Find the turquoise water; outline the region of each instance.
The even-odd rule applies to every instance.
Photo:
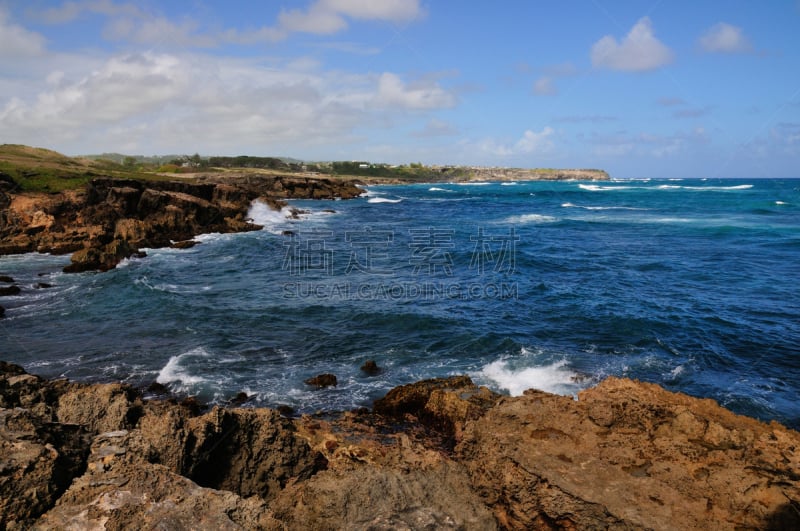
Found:
[[[21,364],[34,373],[91,381],[122,380],[140,386],[157,380],[177,391],[221,402],[241,391],[254,395],[254,405],[290,404],[300,411],[343,409],[369,404],[393,386],[428,377],[465,373],[497,390],[517,394],[530,386],[571,395],[609,375],[634,377],[697,396],[713,398],[735,411],[800,427],[800,180],[642,180],[598,183],[554,182],[369,186],[367,196],[351,201],[295,201],[294,206],[310,211],[297,221],[255,204],[250,215],[266,227],[255,233],[201,236],[201,244],[189,250],[155,249],[109,273],[66,275],[59,272],[69,259],[38,254],[0,258],[0,273],[14,276],[24,293],[0,300],[8,312],[0,324],[0,358]],[[338,387],[316,391],[302,383],[306,377],[330,371],[339,377]],[[363,376],[358,367],[369,358],[385,369],[376,377]],[[50,289],[33,289],[37,281],[53,284]]]

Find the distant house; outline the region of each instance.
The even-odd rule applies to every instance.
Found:
[[[362,163],[358,165],[360,169],[365,169],[369,168],[369,164],[364,163]]]

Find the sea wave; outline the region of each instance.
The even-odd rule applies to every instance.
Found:
[[[205,383],[209,381],[204,377],[192,374],[187,366],[193,361],[210,358],[211,354],[202,347],[198,347],[176,356],[171,357],[163,368],[159,371],[156,381],[161,384],[170,385],[174,391],[181,392],[188,392],[189,387]]]
[[[453,192],[453,190],[446,189],[437,187],[432,187],[428,189],[428,191],[443,192]]]
[[[578,205],[571,203],[567,202],[560,205],[565,208],[579,208],[587,210],[595,211],[612,210],[622,210],[643,211],[650,209],[643,208],[620,206],[586,206]]]
[[[399,203],[403,200],[401,199],[391,199],[383,197],[372,197],[368,199],[368,203]]]
[[[265,229],[271,232],[276,232],[276,225],[284,223],[292,216],[291,210],[287,207],[283,207],[280,211],[276,211],[264,202],[259,200],[253,200],[246,216],[253,221],[253,223],[264,226]]]
[[[545,365],[536,366],[516,367],[509,358],[501,358],[484,366],[476,376],[489,381],[496,387],[507,392],[513,396],[521,396],[526,389],[536,389],[556,394],[571,395],[578,391],[581,387],[575,382],[579,375],[568,368],[568,362],[564,360]]]
[[[551,216],[539,214],[527,214],[523,215],[512,216],[508,217],[503,220],[504,223],[518,224],[533,223],[550,223],[554,222],[559,221],[558,218]]]

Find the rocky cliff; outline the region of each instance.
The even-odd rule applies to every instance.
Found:
[[[20,367],[0,362],[0,528],[21,529],[682,529],[797,529],[800,524],[800,435],[777,424],[766,424],[736,415],[709,401],[668,392],[657,386],[613,377],[573,399],[530,390],[518,398],[502,397],[461,377],[425,381],[393,389],[370,410],[289,419],[269,409],[199,408],[192,400],[144,400],[138,391],[120,384],[82,385],[61,380],[47,381],[25,373]]]
[[[608,173],[602,170],[588,169],[530,169],[508,168],[469,168],[466,172],[468,178],[465,180],[478,181],[497,181],[564,180],[575,180],[606,181],[611,179]]]
[[[284,199],[301,198],[324,199],[357,197],[362,191],[351,183],[291,176],[239,175],[235,176],[207,176],[191,182],[95,178],[83,190],[54,193],[12,193],[13,182],[4,181],[0,191],[0,255],[38,251],[59,254],[72,253],[72,263],[66,271],[107,270],[144,247],[163,247],[208,232],[237,232],[261,229],[245,218],[253,200],[260,199],[277,209],[285,204]]]

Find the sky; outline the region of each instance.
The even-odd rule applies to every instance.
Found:
[[[800,0],[741,1],[585,0],[473,2],[462,0],[274,0],[261,2],[194,0],[165,2],[112,0],[0,0],[0,142],[46,147],[70,155],[116,152],[146,155],[178,154],[284,156],[310,161],[335,160],[518,167],[601,168],[618,178],[800,177]]]

